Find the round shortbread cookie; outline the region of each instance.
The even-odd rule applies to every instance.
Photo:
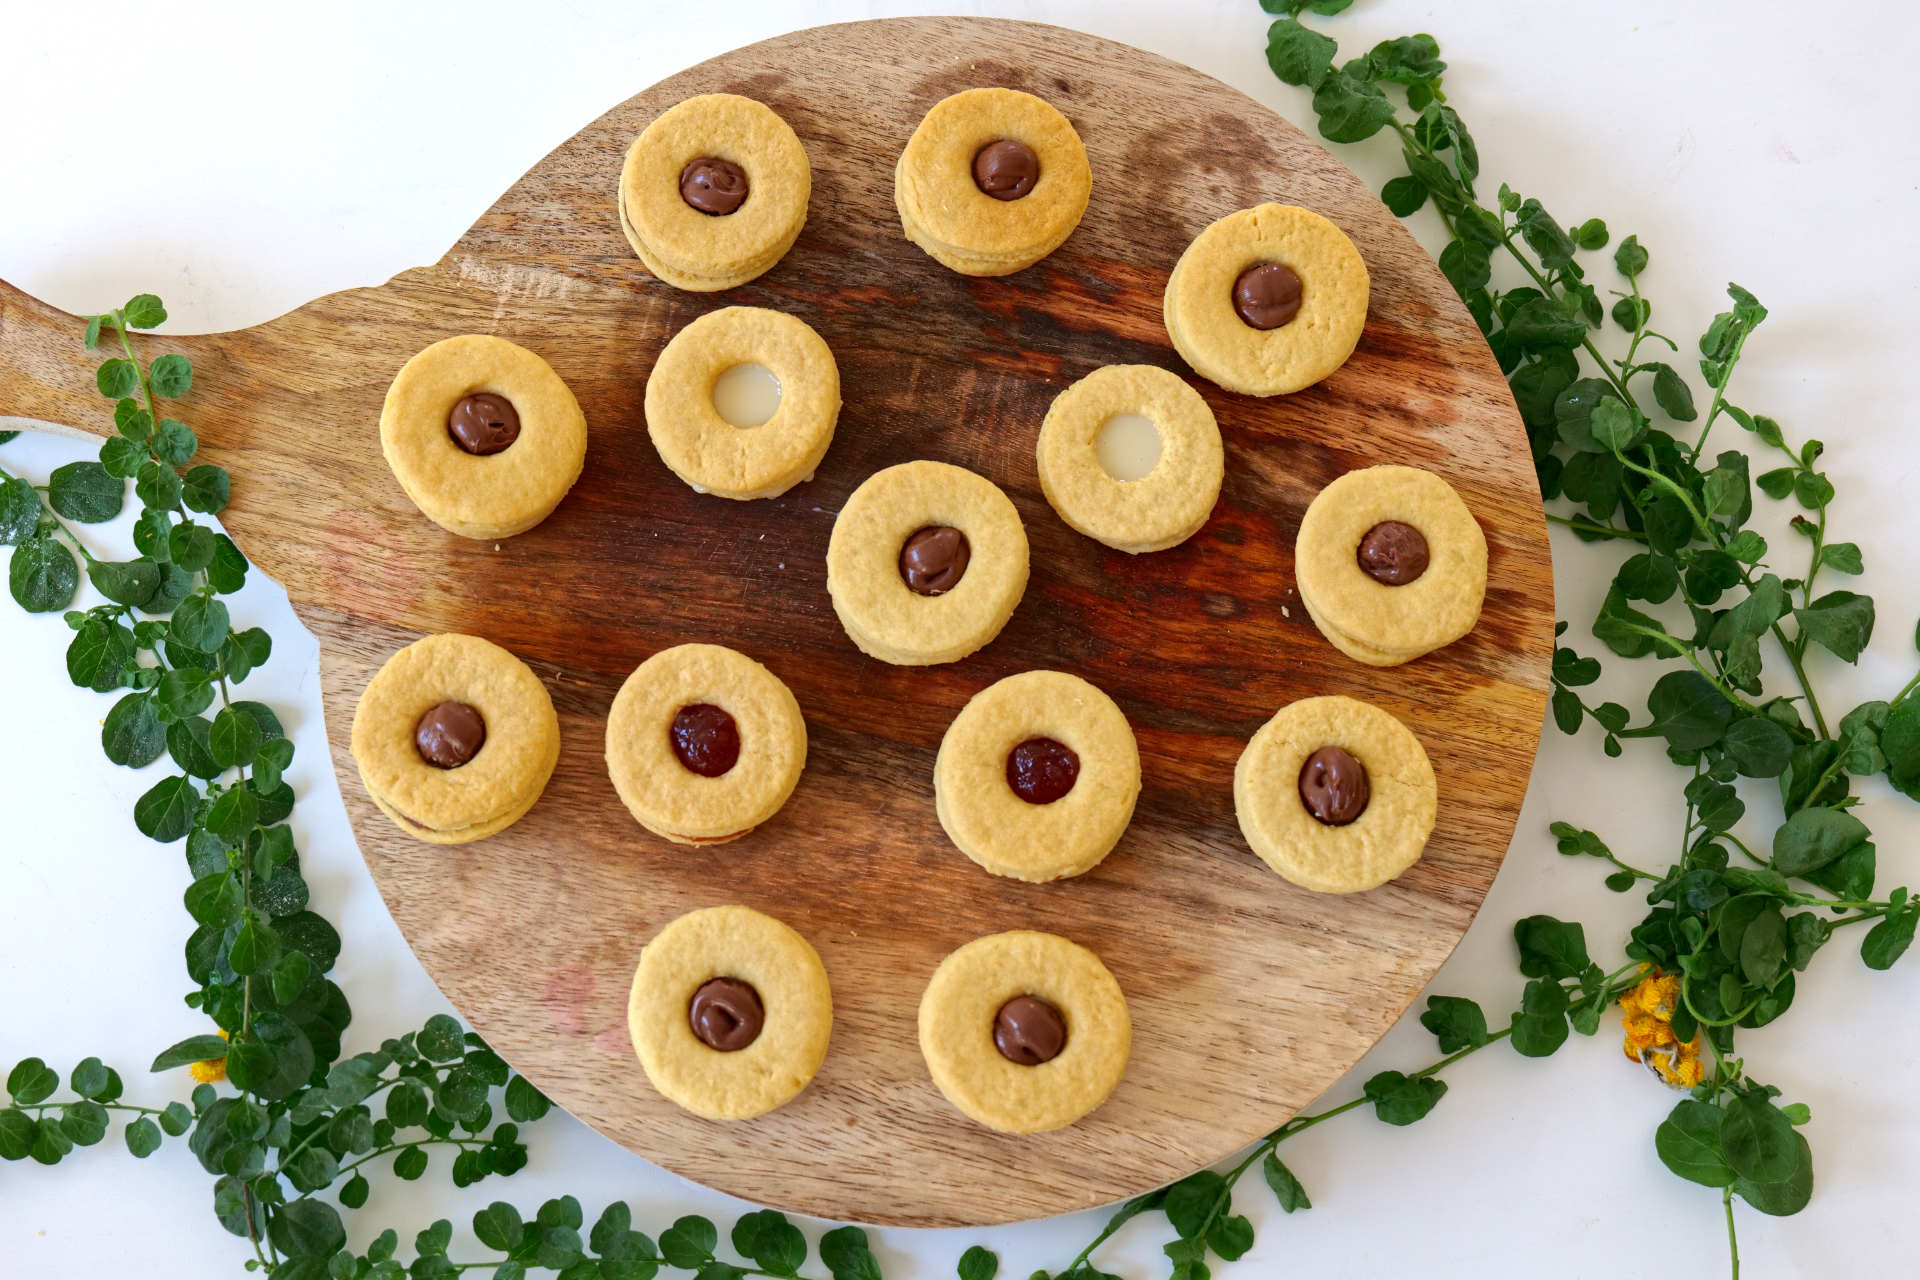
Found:
[[[582,471],[587,441],[585,418],[572,392],[543,358],[503,338],[467,334],[434,343],[411,358],[397,374],[386,395],[380,421],[382,449],[390,468],[415,505],[431,520],[454,534],[478,540],[497,539],[523,532],[544,520],[566,495]],[[504,397],[518,417],[518,436],[504,450],[484,455],[465,451],[450,432],[448,415],[463,399],[476,394]]]
[[[1437,817],[1437,783],[1429,760],[1416,736],[1394,716],[1372,705],[1339,695],[1302,699],[1281,709],[1254,735],[1237,762],[1234,778],[1235,807],[1241,830],[1255,852],[1277,873],[1293,883],[1318,892],[1349,893],[1374,888],[1400,875],[1420,857]],[[1357,817],[1333,826],[1310,813],[1301,793],[1301,774],[1310,757],[1328,746],[1341,749],[1361,765],[1370,793]]]
[[[1218,426],[1204,399],[1180,377],[1153,365],[1102,367],[1071,385],[1054,400],[1045,418],[1037,441],[1037,470],[1043,493],[1060,517],[1074,530],[1116,549],[1134,554],[1166,549],[1185,541],[1203,526],[1217,500],[1224,475],[1224,450]],[[1129,413],[1151,419],[1160,437],[1160,456],[1150,473],[1124,482],[1111,475],[1098,459],[1096,444],[1101,428],[1116,415]]]
[[[1318,214],[1296,206],[1265,204],[1227,215],[1205,228],[1183,253],[1169,279],[1163,302],[1164,323],[1176,348],[1196,372],[1226,389],[1260,397],[1296,392],[1332,374],[1350,357],[1363,329],[1368,306],[1369,275],[1357,247],[1337,226]],[[1295,272],[1300,290],[1297,315],[1277,327],[1258,330],[1241,317],[1233,295],[1242,273],[1266,263],[1277,263]]]
[[[646,384],[645,405],[648,433],[665,464],[694,489],[741,500],[776,496],[811,476],[830,445],[841,405],[839,372],[829,347],[811,327],[795,317],[762,308],[730,307],[700,317],[674,335],[663,350]],[[721,416],[714,402],[714,385],[730,367],[760,364],[778,381],[780,397],[773,416],[756,427],[737,427]]]
[[[621,799],[642,827],[677,843],[696,845],[721,843],[741,837],[775,814],[784,804],[802,775],[807,755],[807,730],[798,704],[788,687],[761,664],[734,650],[712,644],[686,644],[655,653],[632,672],[616,695],[606,725],[606,756],[610,777]],[[718,772],[698,773],[676,744],[676,725],[690,708],[714,708],[730,725],[732,759]]]
[[[1117,843],[1129,823],[1142,782],[1137,744],[1124,714],[1105,693],[1079,677],[1056,671],[1031,671],[1007,677],[975,695],[952,721],[941,742],[934,775],[937,814],[948,836],[965,855],[994,874],[1035,883],[1082,874],[1098,864]],[[1035,802],[1014,789],[1020,763],[1009,760],[1022,743],[1047,742],[1070,753],[1074,775],[1059,797]]]
[[[741,905],[694,910],[673,920],[643,948],[630,993],[627,1022],[635,1052],[651,1084],[672,1103],[712,1120],[742,1120],[764,1114],[790,1101],[806,1087],[824,1061],[832,1028],[832,999],[827,973],[814,947],[784,923]],[[715,1049],[695,1034],[689,1012],[695,993],[714,978],[732,979],[753,988],[765,1018],[752,1042],[734,1052]]]
[[[977,1123],[1008,1133],[1032,1133],[1068,1126],[1105,1102],[1123,1076],[1131,1047],[1131,1020],[1118,982],[1093,952],[1055,934],[1018,930],[979,938],[950,953],[936,970],[922,998],[918,1016],[919,1043],[932,1078],[948,1100]],[[1065,1023],[1065,1040],[1056,1057],[1031,1066],[1010,1061],[994,1044],[995,1017],[1007,1002],[1023,995],[1050,1003]]]

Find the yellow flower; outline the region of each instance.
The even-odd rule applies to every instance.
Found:
[[[223,1081],[227,1078],[225,1057],[223,1057],[194,1063],[189,1067],[192,1078],[199,1083],[211,1083]],[[231,1038],[225,1029],[217,1029],[217,1034],[224,1040]]]
[[[1625,1035],[1623,1048],[1626,1057],[1648,1067],[1658,1079],[1676,1089],[1688,1089],[1700,1082],[1703,1074],[1699,1033],[1684,1045],[1676,1039],[1671,1023],[1680,1000],[1680,980],[1678,975],[1663,974],[1658,968],[1646,966],[1640,983],[1620,998]]]

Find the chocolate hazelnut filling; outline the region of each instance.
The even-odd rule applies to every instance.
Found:
[[[724,216],[736,212],[748,198],[749,184],[745,171],[734,162],[711,156],[700,156],[688,162],[681,172],[678,185],[681,197],[686,204],[699,212],[711,216]]]
[[[976,186],[984,193],[1002,202],[1018,200],[1029,194],[1037,182],[1040,170],[1038,157],[1030,147],[1016,140],[1002,139],[987,144],[975,154],[972,164],[972,173]]]
[[[970,545],[963,531],[950,526],[927,526],[911,534],[902,546],[899,558],[899,573],[909,589],[922,596],[938,596],[950,590],[965,576],[970,560]]]
[[[1242,321],[1252,328],[1264,331],[1280,328],[1294,320],[1300,310],[1302,297],[1302,281],[1297,273],[1284,264],[1270,262],[1249,267],[1236,279],[1232,292],[1233,307]]]
[[[520,418],[512,403],[498,394],[482,392],[468,394],[457,401],[449,412],[447,423],[448,433],[459,448],[471,455],[488,456],[504,451],[516,441],[521,429]]]
[[[443,701],[428,709],[417,721],[414,731],[414,744],[421,759],[431,766],[442,769],[454,769],[469,763],[480,751],[487,737],[485,722],[478,710],[468,704],[454,701]]]
[[[753,985],[732,978],[718,977],[709,980],[695,991],[688,1006],[689,1023],[694,1034],[702,1043],[717,1051],[729,1053],[745,1049],[759,1037],[765,1022],[765,1011],[761,1000]]]
[[[1067,1031],[1063,1015],[1054,1005],[1035,997],[1024,995],[1013,998],[1002,1005],[995,1015],[993,1033],[994,1044],[1004,1058],[1017,1065],[1036,1066],[1056,1058],[1065,1047]]]
[[[1313,752],[1302,765],[1297,784],[1302,803],[1314,819],[1328,826],[1343,826],[1358,820],[1370,802],[1370,784],[1366,769],[1354,756],[1341,747],[1330,745]]]
[[[1427,540],[1419,530],[1405,523],[1390,520],[1376,524],[1363,536],[1356,550],[1356,559],[1361,570],[1376,581],[1389,586],[1406,585],[1421,577],[1430,565],[1430,549]]]

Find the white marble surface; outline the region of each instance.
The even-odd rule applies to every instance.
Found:
[[[98,310],[143,289],[163,294],[180,332],[235,328],[434,258],[525,168],[609,104],[683,65],[792,26],[924,9],[876,0],[739,0],[723,5],[544,3],[153,6],[103,1],[7,7],[8,69],[0,79],[0,276],[70,311]],[[1830,707],[1888,694],[1913,668],[1920,449],[1911,432],[1920,376],[1906,322],[1920,300],[1915,138],[1902,70],[1920,49],[1920,20],[1899,0],[1844,0],[1815,11],[1780,0],[1363,1],[1328,27],[1348,52],[1411,29],[1435,32],[1455,69],[1448,88],[1478,139],[1489,186],[1505,178],[1571,222],[1597,214],[1650,246],[1657,323],[1678,334],[1698,333],[1735,277],[1774,308],[1739,377],[1738,399],[1828,443],[1839,535],[1863,545],[1881,625],[1858,669],[1818,660]],[[1717,1196],[1668,1176],[1652,1154],[1651,1129],[1672,1098],[1623,1061],[1614,1025],[1540,1063],[1496,1049],[1459,1064],[1437,1112],[1407,1131],[1356,1114],[1291,1141],[1285,1151],[1317,1207],[1284,1220],[1257,1184],[1241,1197],[1261,1236],[1231,1275],[1610,1276],[1649,1269],[1713,1275],[1725,1266]],[[136,1068],[198,1022],[181,1004],[182,864],[131,829],[131,802],[151,780],[106,765],[96,741],[107,700],[64,682],[65,627],[5,606],[0,626],[0,1060],[37,1052],[65,1066],[89,1052],[130,1067],[129,1096],[154,1101],[185,1088]],[[1920,1185],[1920,1107],[1911,1100],[1920,966],[1869,976],[1851,953],[1856,938],[1821,954],[1787,1019],[1741,1040],[1755,1073],[1812,1105],[1818,1186],[1810,1209],[1783,1223],[1740,1212],[1748,1278],[1909,1274],[1911,1193]],[[1620,763],[1549,731],[1511,855],[1482,915],[1434,989],[1480,997],[1497,1017],[1518,994],[1508,930],[1515,917],[1541,910],[1585,920],[1597,954],[1611,954],[1635,907],[1602,891],[1594,867],[1560,860],[1543,831],[1551,817],[1592,825],[1652,863],[1677,840],[1677,772],[1641,743]],[[211,1217],[208,1183],[180,1143],[141,1164],[111,1149],[79,1154],[57,1169],[0,1165],[0,1276],[104,1275],[135,1256],[153,1278],[230,1274],[244,1251]],[[279,706],[298,742],[296,819],[317,907],[340,924],[357,1047],[446,1007],[395,931],[355,851],[323,749],[314,652],[271,585],[256,581],[234,605],[238,622],[268,626],[280,643],[247,691]],[[462,1225],[485,1198],[626,1197],[650,1231],[689,1210],[725,1218],[742,1206],[678,1180],[559,1115],[537,1127],[529,1171],[458,1195],[440,1171],[413,1185],[377,1179],[372,1211],[353,1216],[356,1239],[448,1214]],[[1254,0],[1006,0],[933,6],[1055,21],[1136,43],[1208,70],[1310,127],[1303,96],[1270,77]],[[992,1231],[878,1234],[891,1276],[947,1275],[964,1245],[980,1239],[1002,1252],[1009,1277],[1066,1262],[1100,1222],[1088,1215]],[[1884,885],[1920,878],[1920,810],[1870,784],[1865,815],[1879,837]],[[1556,543],[1559,607],[1581,633],[1605,587],[1607,554]],[[1409,1020],[1334,1091],[1345,1099],[1369,1071],[1428,1062],[1433,1040]],[[1159,1275],[1164,1223],[1124,1232],[1103,1262],[1127,1276]],[[32,436],[4,447],[5,465],[41,478],[80,447]],[[1382,141],[1341,154],[1377,184],[1393,159]],[[125,547],[126,522],[89,532],[97,547]]]

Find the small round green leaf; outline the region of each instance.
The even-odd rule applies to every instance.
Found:
[[[170,529],[168,545],[169,560],[185,572],[196,573],[208,567],[214,558],[217,543],[213,531],[204,526],[189,522],[183,522]]]
[[[188,470],[183,479],[183,499],[188,509],[205,514],[216,514],[226,506],[230,497],[230,476],[224,469],[216,465],[202,464]]]
[[[85,1147],[95,1145],[105,1138],[109,1125],[109,1117],[104,1108],[90,1100],[81,1100],[67,1105],[61,1109],[59,1123],[61,1131],[77,1146]]]
[[[136,803],[134,816],[137,828],[144,834],[161,843],[170,843],[184,837],[191,824],[193,812],[199,800],[199,792],[189,777],[176,776],[162,780],[147,791]]]
[[[320,1200],[298,1199],[278,1208],[271,1217],[270,1238],[281,1251],[291,1257],[329,1257],[345,1245],[346,1233],[336,1210]]]
[[[139,389],[140,383],[138,370],[132,361],[122,358],[115,358],[103,362],[96,371],[96,386],[102,396],[116,400],[134,395]]]
[[[167,314],[159,298],[151,293],[143,293],[131,298],[122,310],[127,326],[132,329],[155,329],[166,321]]]
[[[464,1053],[463,1032],[457,1020],[445,1014],[437,1014],[430,1017],[416,1038],[416,1044],[421,1053],[433,1061],[446,1062],[459,1059]]]
[[[155,396],[167,399],[180,399],[191,389],[192,367],[185,356],[169,353],[154,359],[149,366],[148,376]]]
[[[72,602],[77,589],[79,577],[78,566],[72,553],[50,533],[41,532],[21,543],[14,552],[9,567],[9,590],[16,602],[29,613],[57,612],[66,609]]]
[[[98,461],[78,461],[55,468],[49,479],[48,500],[55,512],[71,520],[82,523],[99,523],[117,516],[125,501],[125,480],[114,475]]]
[[[252,717],[229,706],[219,712],[212,723],[209,739],[209,744],[213,758],[224,767],[246,767],[252,765],[262,742],[262,736],[258,723]]]
[[[175,419],[168,418],[161,421],[157,430],[149,442],[149,450],[163,462],[176,467],[183,465],[199,450],[197,436],[186,424]]]
[[[37,491],[26,480],[15,477],[0,478],[0,545],[13,545],[26,541],[37,529],[43,511]]]
[[[135,692],[122,697],[110,710],[102,726],[102,748],[109,760],[116,764],[137,768],[150,764],[165,749],[166,729],[154,713],[152,696],[144,692]]]
[[[124,1136],[128,1149],[135,1157],[144,1159],[158,1149],[162,1143],[162,1132],[151,1118],[142,1116],[127,1125]]]
[[[29,1057],[17,1063],[7,1077],[6,1088],[14,1103],[19,1106],[31,1106],[42,1102],[59,1087],[59,1075],[37,1057]]]

